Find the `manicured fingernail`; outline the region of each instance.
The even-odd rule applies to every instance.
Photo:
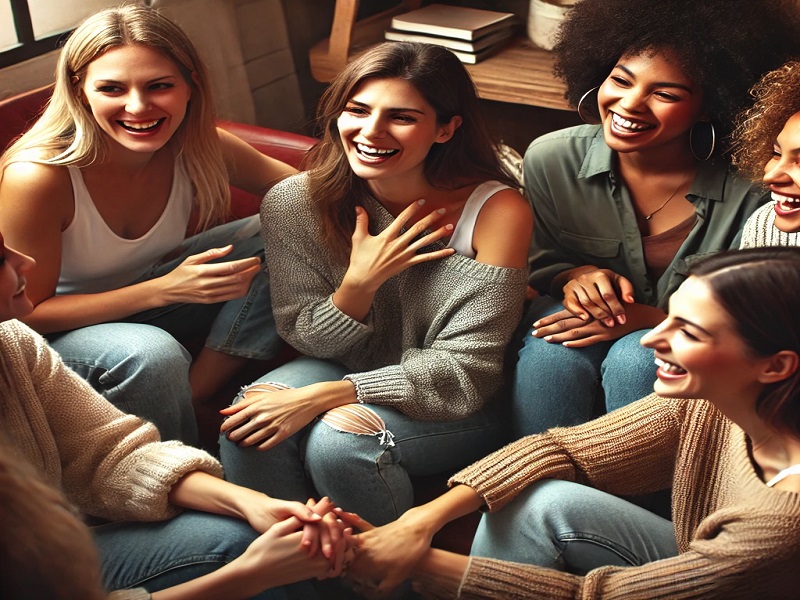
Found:
[[[536,329],[534,329],[531,334],[533,336],[537,336],[538,334],[538,330]]]
[[[626,322],[626,317],[623,313],[622,315],[618,315],[617,318],[618,323],[623,324]]]
[[[446,209],[445,208],[441,208],[436,211],[436,212],[440,214],[444,214],[446,213]]]
[[[424,205],[426,201],[425,199],[422,199],[418,200],[418,205]]]

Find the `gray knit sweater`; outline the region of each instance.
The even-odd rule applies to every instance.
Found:
[[[300,173],[273,187],[262,202],[261,217],[274,314],[280,336],[302,353],[319,358],[335,360],[353,372],[345,377],[354,383],[359,402],[391,406],[419,420],[447,420],[463,418],[482,408],[501,389],[504,351],[521,316],[528,270],[492,266],[458,255],[417,265],[388,280],[377,292],[371,309],[363,324],[342,313],[332,302],[332,295],[342,281],[347,265],[335,265],[322,241],[319,219],[312,209],[306,174]],[[366,204],[372,234],[386,229],[394,217],[372,198]]]
[[[743,228],[740,248],[783,246],[800,246],[800,232],[787,233],[780,230],[774,224],[775,218],[774,203],[770,202],[756,210],[748,219]]]

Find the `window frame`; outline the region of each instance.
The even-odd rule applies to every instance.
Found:
[[[0,69],[8,67],[50,52],[58,49],[61,43],[72,30],[71,29],[39,39],[35,39],[33,25],[27,0],[9,0],[17,38],[17,45],[0,52]]]

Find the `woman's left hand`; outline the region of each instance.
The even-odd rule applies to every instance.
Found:
[[[324,407],[318,406],[311,395],[302,388],[276,389],[265,385],[251,387],[245,391],[242,398],[235,404],[220,411],[226,417],[219,430],[230,440],[241,446],[256,446],[260,450],[269,450],[307,425],[319,414],[324,411]]]
[[[594,319],[586,321],[576,316],[568,310],[562,310],[537,320],[534,324],[533,336],[543,339],[549,343],[558,343],[568,347],[576,348],[589,346],[600,342],[616,340],[634,331],[653,327],[659,323],[665,318],[665,314],[659,309],[645,305],[633,303],[626,308],[627,316],[625,323],[608,326],[602,321]]]

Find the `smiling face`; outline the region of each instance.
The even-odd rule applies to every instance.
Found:
[[[401,181],[424,176],[424,162],[433,144],[448,142],[460,122],[460,117],[454,117],[449,124],[440,124],[433,108],[413,85],[406,80],[394,78],[366,79],[357,88],[336,121],[341,141],[350,166],[356,175],[366,180],[373,190],[375,185],[391,181]]]
[[[788,119],[782,130],[776,139],[772,156],[765,166],[763,180],[770,187],[772,199],[775,203],[775,226],[783,232],[795,232],[800,231],[800,111]]]
[[[688,135],[692,126],[701,116],[702,90],[685,75],[668,51],[660,50],[629,56],[623,56],[598,90],[598,101],[606,143],[617,152],[626,153],[673,145],[683,152],[689,150]]]
[[[3,236],[0,234],[0,321],[25,317],[34,309],[25,292],[26,283],[25,274],[35,266],[35,261],[30,257],[5,246]]]
[[[665,397],[684,398],[705,398],[722,409],[732,403],[741,404],[743,397],[754,403],[763,386],[760,379],[766,359],[755,357],[736,330],[732,318],[716,300],[710,287],[702,278],[692,276],[686,280],[671,297],[668,318],[641,339],[642,346],[655,349],[658,378],[654,386],[655,392]]]
[[[82,89],[83,95],[100,127],[114,143],[111,148],[124,149],[139,153],[156,152],[169,141],[184,119],[191,90],[176,64],[165,55],[151,48],[140,45],[126,45],[109,50],[89,64]]]

